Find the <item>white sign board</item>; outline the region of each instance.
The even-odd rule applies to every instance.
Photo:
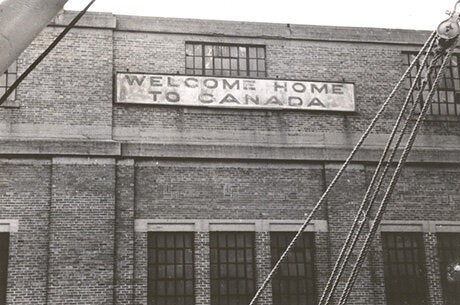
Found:
[[[126,73],[117,73],[117,103],[128,104],[172,105],[187,106],[241,108],[266,109],[322,110],[337,111],[355,111],[354,85],[347,83],[319,82],[272,79],[257,79],[235,78],[188,76]]]

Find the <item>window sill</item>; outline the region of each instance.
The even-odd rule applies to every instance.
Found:
[[[450,115],[433,115],[427,114],[425,118],[425,121],[432,122],[460,122],[460,116]]]

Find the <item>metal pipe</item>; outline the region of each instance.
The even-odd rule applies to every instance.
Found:
[[[34,39],[63,8],[63,7],[68,0],[0,0],[0,75],[4,72],[30,44]]]

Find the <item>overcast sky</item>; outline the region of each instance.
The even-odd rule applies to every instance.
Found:
[[[150,0],[97,0],[91,11],[110,12],[116,14],[188,18],[286,23],[299,24],[329,25],[413,29],[434,30],[441,21],[447,18],[446,10],[452,10],[456,1],[452,0],[320,0],[313,1],[309,0],[228,0],[224,1],[216,0],[164,0],[160,1]],[[70,0],[64,9],[71,10],[81,10],[90,0]]]

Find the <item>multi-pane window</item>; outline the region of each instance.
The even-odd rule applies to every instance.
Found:
[[[441,281],[443,293],[444,303],[446,305],[455,305],[459,304],[460,296],[460,282],[454,281],[454,279],[448,278],[448,271],[453,272],[448,268],[454,268],[455,265],[460,264],[460,233],[438,233],[437,237],[438,241],[438,250],[440,267],[441,275]]]
[[[8,262],[9,240],[9,234],[7,233],[0,233],[0,305],[5,305],[6,303],[7,278]]]
[[[11,87],[16,80],[17,78],[17,64],[15,61],[8,69],[7,71],[3,73],[0,77],[0,97],[2,97],[5,93],[9,87]],[[15,92],[14,92],[10,95],[9,99],[14,99],[15,97]]]
[[[387,303],[389,305],[423,305],[428,303],[427,298],[427,287],[425,266],[424,264],[425,258],[423,246],[423,239],[421,233],[388,233],[382,233],[384,257],[385,288]]]
[[[211,305],[248,305],[255,291],[255,253],[254,249],[255,235],[253,232],[210,232],[210,239],[211,277]]]
[[[194,293],[194,251],[193,242],[194,234],[189,232],[150,232],[148,235],[148,305],[189,305],[194,304],[195,300]]]
[[[316,304],[315,273],[314,272],[314,235],[309,233],[303,233],[296,243],[295,247],[291,249],[286,259],[275,274],[272,281],[273,301],[273,305],[311,305]],[[295,234],[288,232],[274,232],[270,233],[271,241],[272,266],[275,264],[291,241]]]
[[[264,46],[248,45],[218,44],[196,43],[186,43],[186,73],[196,75],[225,76],[260,77],[266,77],[266,54]]]
[[[460,83],[459,64],[460,56],[454,54],[451,59],[451,61],[448,65],[443,76],[440,81],[437,89],[433,97],[432,103],[428,113],[434,115],[460,115]],[[415,80],[417,72],[421,64],[422,60],[421,58],[418,63],[409,76],[406,80],[405,85],[406,89],[410,89]],[[417,53],[403,53],[404,60],[403,64],[406,69],[410,64],[415,58]],[[414,103],[419,91],[421,87],[421,81],[418,81],[416,85],[416,90],[410,100]],[[425,98],[428,96],[429,86],[426,86],[423,95]],[[435,76],[439,68],[439,64],[433,71]],[[433,82],[434,78],[433,76],[430,80],[429,85]],[[426,64],[430,64],[431,59],[430,57]],[[420,104],[418,109],[420,112]]]

